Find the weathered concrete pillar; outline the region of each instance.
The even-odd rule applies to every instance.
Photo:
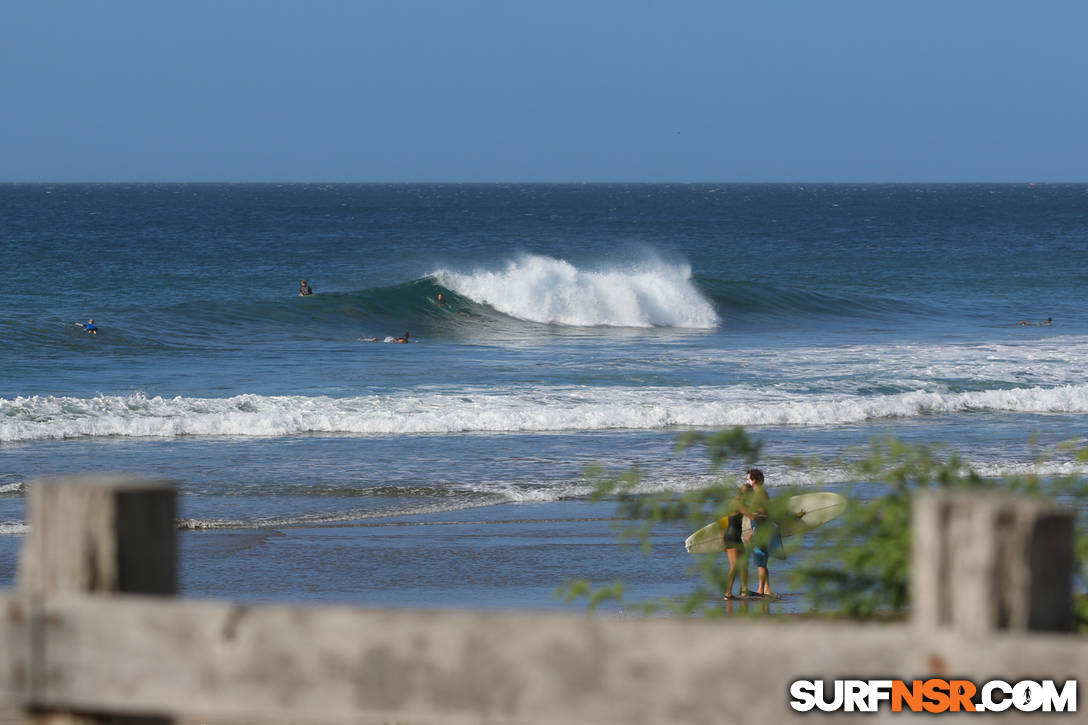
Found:
[[[1072,627],[1072,584],[1074,569],[1074,513],[1046,502],[992,491],[958,491],[921,495],[916,499],[913,512],[912,590],[914,619],[920,626],[952,628],[965,634],[984,636],[999,630],[1031,630],[1066,631]]]
[[[91,476],[40,480],[31,484],[28,491],[27,518],[30,528],[22,552],[18,581],[20,590],[40,594],[67,592],[133,593],[171,595],[176,594],[176,547],[175,540],[176,494],[171,484],[163,481],[112,476]]]
[[[20,560],[17,582],[32,626],[25,676],[27,702],[30,708],[49,688],[49,664],[44,643],[50,622],[40,614],[40,603],[51,596],[75,592],[110,594],[131,593],[169,596],[176,593],[176,493],[171,483],[158,480],[112,476],[87,476],[33,481],[28,489],[27,518],[29,529]],[[169,718],[116,716],[32,709],[28,714],[29,721],[41,725],[169,725]]]

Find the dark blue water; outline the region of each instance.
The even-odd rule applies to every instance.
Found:
[[[178,479],[189,572],[190,591],[256,597],[248,583],[312,569],[306,588],[280,587],[286,596],[426,604],[408,584],[381,597],[360,591],[333,565],[344,545],[362,552],[381,521],[431,522],[461,515],[480,552],[506,551],[489,520],[602,518],[577,510],[589,489],[586,464],[641,465],[647,490],[683,490],[711,479],[705,459],[672,453],[678,431],[744,425],[767,444],[762,464],[774,484],[834,485],[850,475],[833,457],[886,432],[921,442],[949,441],[989,476],[1031,467],[1030,435],[1047,445],[1083,434],[1088,408],[1088,323],[1083,313],[1088,261],[1088,185],[189,185],[0,185],[0,261],[8,276],[0,295],[0,526],[0,581],[10,582],[23,523],[24,483],[37,476],[112,469]],[[211,562],[230,557],[238,536],[245,539],[247,577],[228,579]],[[785,461],[798,454],[830,461],[807,474],[790,471]],[[524,567],[507,562],[487,571],[514,582]],[[324,550],[329,525],[339,532],[317,566],[311,552]],[[463,604],[485,600],[482,587],[461,592]],[[100,329],[93,337],[74,324],[91,317]],[[302,277],[315,289],[311,298],[296,295]],[[608,562],[599,560],[586,575],[607,574]],[[409,345],[383,342],[408,331]],[[1047,471],[1068,471],[1073,462],[1057,461]],[[540,587],[510,601],[536,600]],[[410,581],[392,562],[388,576]]]

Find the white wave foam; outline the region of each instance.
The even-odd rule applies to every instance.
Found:
[[[19,482],[0,485],[0,494],[8,494],[21,493],[23,490],[23,483]]]
[[[337,525],[353,522],[409,516],[413,517],[452,512],[484,507],[506,502],[506,498],[497,492],[491,499],[466,500],[424,504],[414,504],[377,511],[350,511],[331,514],[312,514],[247,520],[229,519],[202,519],[192,518],[182,519],[177,522],[177,528],[181,530],[209,530],[251,528],[278,528]]]
[[[1017,476],[1035,476],[1043,478],[1054,478],[1072,476],[1082,476],[1088,472],[1088,465],[1078,461],[1066,460],[1068,461],[1046,461],[1041,463],[1029,462],[1003,462],[995,463],[984,461],[974,462],[969,465],[974,471],[984,478],[1007,478]]]
[[[180,530],[259,529],[318,526],[333,526],[407,517],[411,518],[493,506],[497,504],[543,504],[572,499],[585,499],[596,489],[593,482],[583,478],[514,483],[505,480],[479,481],[467,485],[464,492],[472,495],[465,498],[453,497],[438,502],[394,504],[379,511],[344,511],[333,514],[318,514],[250,519],[182,519],[177,523]],[[873,482],[872,474],[860,472],[848,462],[814,462],[799,468],[789,463],[769,462],[763,466],[770,489],[788,488],[841,490],[844,485]],[[709,473],[705,471],[681,473],[643,470],[637,483],[630,491],[638,494],[685,493],[716,484],[739,486],[743,481],[743,471]],[[962,473],[973,470],[985,478],[999,479],[1014,476],[1034,475],[1042,477],[1084,475],[1088,470],[1088,465],[1072,460],[1043,463],[1008,461],[996,463],[989,459],[976,461],[965,460]],[[618,473],[625,469],[618,465],[611,472]]]
[[[438,283],[481,304],[486,304],[507,315],[532,322],[581,326],[715,328],[720,320],[712,305],[701,295],[692,282],[690,265],[672,264],[654,259],[627,265],[616,265],[597,270],[580,269],[564,260],[538,255],[525,255],[507,263],[500,271],[478,270],[469,273],[441,270],[432,274]]]
[[[834,395],[806,395],[741,386],[725,387],[584,388],[570,387],[406,393],[345,398],[244,395],[226,398],[147,397],[141,394],[84,399],[52,396],[0,399],[0,442],[93,437],[235,436],[272,437],[306,433],[388,434],[480,432],[515,432],[629,429],[656,430],[677,426],[718,427],[738,425],[813,426],[852,424],[873,420],[983,411],[1019,413],[1088,413],[1088,384],[1050,388],[1029,388],[956,393],[922,391],[880,396]]]
[[[1075,385],[1083,383],[1083,362],[1088,354],[1088,337],[1068,336],[1056,341],[1033,341],[1029,344],[927,344],[923,343],[793,347],[776,349],[731,348],[704,352],[700,358],[681,360],[682,364],[704,367],[719,367],[725,364],[757,365],[765,375],[791,381],[810,381],[814,384],[831,387],[842,385],[844,393],[853,387],[889,385],[924,387],[926,381],[962,381],[1012,388]]]
[[[13,522],[0,522],[0,535],[24,535],[29,532],[29,528],[25,523]]]

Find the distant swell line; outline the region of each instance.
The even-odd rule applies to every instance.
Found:
[[[142,394],[85,399],[53,396],[0,399],[0,441],[7,442],[91,437],[123,437],[238,436],[271,437],[311,433],[339,433],[364,435],[478,432],[551,432],[622,429],[665,429],[678,426],[709,427],[740,425],[804,426],[850,424],[873,420],[983,411],[1044,414],[1088,412],[1088,384],[1046,388],[1024,388],[953,393],[916,391],[883,396],[783,394],[744,387],[610,388],[552,388],[499,391],[464,390],[448,393],[408,393],[347,398],[243,395],[226,398],[148,397]]]

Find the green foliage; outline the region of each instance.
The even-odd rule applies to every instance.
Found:
[[[1088,539],[1086,532],[1084,502],[1088,501],[1088,481],[1077,475],[1044,477],[1034,473],[987,480],[969,468],[956,452],[889,439],[873,442],[867,456],[854,466],[856,479],[887,484],[879,495],[865,502],[858,494],[838,524],[814,532],[816,540],[804,562],[793,572],[797,584],[807,590],[816,608],[832,609],[854,618],[868,618],[881,611],[901,613],[910,605],[910,541],[913,496],[923,491],[968,488],[996,489],[1055,500],[1080,508],[1077,530],[1082,532],[1076,543],[1079,587],[1083,591],[1088,573]],[[1074,604],[1079,621],[1088,623],[1088,604],[1081,596]],[[1050,453],[1036,452],[1036,464],[1043,463],[1055,454],[1072,452],[1067,444]],[[1088,450],[1076,454],[1081,461],[1088,460]]]
[[[556,590],[555,595],[562,598],[568,603],[583,597],[588,598],[587,607],[591,612],[606,601],[623,602],[624,582],[618,581],[609,586],[600,587],[595,590],[588,580],[570,580]]]
[[[893,439],[872,442],[868,456],[854,465],[856,475],[863,480],[886,482],[884,494],[866,502],[852,492],[852,502],[838,524],[813,532],[817,541],[808,557],[794,572],[795,581],[807,590],[816,608],[830,608],[850,617],[867,619],[880,611],[902,612],[910,603],[909,576],[912,499],[916,492],[927,489],[983,486],[985,481],[967,468],[957,454],[938,455],[938,449],[908,445]]]
[[[857,618],[902,613],[910,604],[910,542],[913,497],[923,491],[964,488],[992,488],[1055,499],[1065,505],[1078,506],[1076,554],[1078,563],[1076,589],[1083,592],[1088,584],[1088,480],[1076,474],[1046,477],[1034,473],[995,480],[985,479],[969,468],[958,453],[941,447],[908,444],[892,439],[874,441],[853,466],[855,479],[869,483],[870,498],[866,501],[857,489],[847,492],[852,503],[838,521],[808,535],[802,560],[794,570],[795,584],[806,591],[815,608]],[[663,522],[684,522],[693,530],[729,514],[737,504],[737,487],[720,481],[687,493],[639,493],[640,476],[637,468],[609,478],[599,469],[589,473],[596,482],[594,500],[614,499],[625,522],[618,532],[621,541],[638,541],[648,554],[652,527]],[[649,612],[664,610],[680,613],[722,614],[721,595],[726,589],[727,573],[722,565],[723,556],[704,555],[693,557],[692,571],[700,575],[696,589],[680,599],[625,605]],[[714,470],[739,459],[747,467],[757,460],[763,447],[739,428],[714,434],[689,433],[679,437],[677,452],[702,445]],[[623,585],[615,584],[596,591],[588,581],[569,582],[561,591],[568,601],[586,596],[592,609],[606,601],[623,604]],[[1067,444],[1050,451],[1040,451],[1033,440],[1037,464],[1061,455],[1088,463],[1088,450]],[[791,492],[776,489],[768,510],[772,519],[782,521],[791,515],[786,509]],[[1088,597],[1079,596],[1073,607],[1082,625],[1088,625]],[[759,527],[756,535],[770,535],[770,527]],[[792,537],[795,547],[803,537]]]

